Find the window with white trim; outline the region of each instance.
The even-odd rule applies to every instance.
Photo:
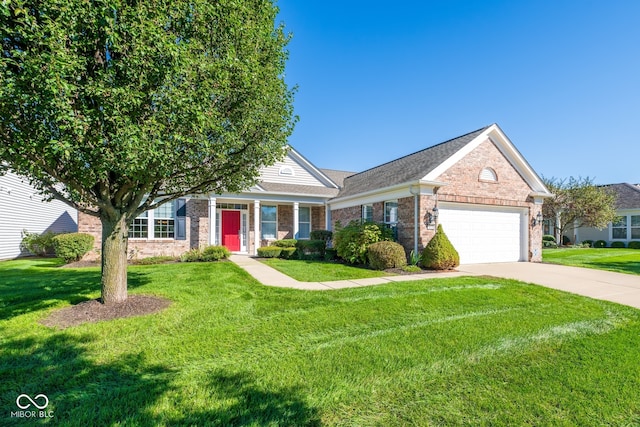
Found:
[[[388,201],[384,202],[384,223],[389,224],[396,224],[398,221],[398,204],[396,199],[392,201]]]
[[[311,223],[311,207],[299,207],[298,214],[298,239],[310,239]]]
[[[627,239],[627,216],[618,216],[612,223],[611,229],[612,231],[612,239]]]
[[[373,222],[373,205],[371,204],[365,204],[367,205],[362,205],[362,218],[363,222]]]
[[[261,238],[267,240],[273,240],[277,239],[277,206],[262,205],[260,208],[261,210]]]
[[[128,237],[134,239],[171,239],[175,238],[175,201],[171,201],[151,210],[145,212],[133,219],[130,225]]]
[[[137,238],[146,239],[148,236],[148,213],[144,211],[144,213],[133,219],[130,225],[128,237],[133,239]]]
[[[640,215],[630,215],[630,239],[640,239]]]
[[[638,215],[625,215],[617,217],[615,221],[611,225],[611,236],[612,240],[636,240],[640,239],[640,214]]]

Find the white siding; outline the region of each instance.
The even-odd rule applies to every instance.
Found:
[[[24,255],[20,248],[23,230],[40,233],[45,231],[62,232],[72,232],[77,231],[77,211],[59,201],[44,202],[42,196],[29,184],[27,180],[11,173],[0,177],[0,259],[9,259]]]
[[[261,172],[260,180],[265,182],[302,185],[319,186],[326,186],[316,177],[302,164],[298,162],[288,155],[285,160],[277,163],[269,167],[264,168]],[[280,171],[282,167],[289,168],[293,172],[293,176],[289,175],[280,175]]]

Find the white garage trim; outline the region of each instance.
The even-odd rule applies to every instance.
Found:
[[[528,261],[528,210],[524,208],[498,207],[482,205],[441,202],[439,206],[439,214],[438,223],[442,225],[444,231],[460,255],[460,264],[471,264],[478,263]]]

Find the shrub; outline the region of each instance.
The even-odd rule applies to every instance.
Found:
[[[422,253],[421,264],[426,268],[438,270],[443,270],[452,269],[458,266],[460,262],[458,253],[449,240],[444,232],[441,224],[440,223],[434,236],[429,242]]]
[[[228,248],[224,246],[216,245],[206,246],[202,251],[201,261],[217,261],[228,258],[231,254]]]
[[[333,261],[337,259],[338,258],[337,251],[336,249],[332,248],[326,248],[325,251],[324,260],[327,261]]]
[[[619,241],[615,241],[611,243],[610,247],[613,248],[625,248],[626,246],[624,242]]]
[[[555,244],[556,240],[555,237],[553,235],[545,234],[542,238],[543,241],[547,241],[554,242]]]
[[[594,242],[593,247],[596,248],[606,248],[607,246],[607,242],[603,240],[598,240]]]
[[[399,268],[407,265],[406,255],[403,247],[399,243],[388,241],[381,241],[369,245],[367,249],[367,255],[369,262],[369,266],[373,269],[378,270],[382,270],[390,268]]]
[[[69,233],[67,234],[59,234],[53,238],[53,244],[56,256],[63,259],[67,263],[68,263],[80,260],[83,256],[93,248],[94,241],[94,237],[91,235],[83,233]]]
[[[315,259],[319,259],[323,258],[325,253],[326,247],[326,240],[299,240],[296,245],[298,252],[298,258],[303,259],[306,257]]]
[[[294,259],[297,249],[294,247],[282,247],[281,249],[280,258],[287,259]]]
[[[280,256],[282,249],[282,248],[275,246],[267,246],[259,248],[258,247],[257,252],[259,257],[268,258],[276,258]]]
[[[592,240],[585,240],[583,241],[582,242],[582,246],[588,248],[593,247],[594,241]]]
[[[202,252],[198,249],[191,249],[181,255],[180,260],[183,262],[196,262],[201,260]]]
[[[415,253],[414,250],[411,250],[409,257],[409,262],[407,262],[411,265],[416,266],[420,263],[420,257],[421,259],[420,253]]]
[[[366,263],[366,254],[367,248],[370,244],[385,240],[393,240],[393,231],[382,224],[369,222],[353,221],[348,225],[342,228],[338,222],[336,225],[336,231],[333,236],[333,243],[339,257],[352,264],[358,263],[362,264]]]
[[[627,247],[630,249],[640,249],[640,241],[630,241]]]
[[[49,231],[40,234],[28,232],[25,228],[22,233],[23,238],[21,244],[22,247],[34,255],[43,256],[54,254],[54,249],[53,238],[59,234]]]
[[[556,248],[559,246],[553,241],[543,241],[542,244],[543,244],[543,248]]]
[[[297,240],[295,239],[284,239],[280,240],[277,240],[271,243],[272,246],[281,247],[281,248],[290,247],[296,247]]]
[[[310,239],[313,240],[323,240],[327,242],[331,240],[333,235],[332,231],[326,230],[312,230],[310,234]]]
[[[402,267],[402,270],[406,272],[413,273],[421,272],[423,270],[417,265],[409,265]]]

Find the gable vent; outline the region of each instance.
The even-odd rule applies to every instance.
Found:
[[[497,180],[497,176],[495,171],[491,168],[488,167],[483,169],[480,173],[479,180],[483,181],[487,181],[496,182]]]
[[[282,166],[279,170],[279,175],[282,176],[295,176],[293,168],[289,166]]]

